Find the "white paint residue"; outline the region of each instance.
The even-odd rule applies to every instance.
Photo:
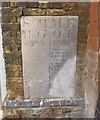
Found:
[[[50,95],[53,96],[57,97],[58,96],[68,98],[66,99],[72,98],[74,97],[75,91],[75,79],[76,65],[76,56],[72,58],[71,58],[67,61],[66,62],[64,65],[55,77],[55,79],[54,79],[52,88],[50,90]]]
[[[41,100],[40,105],[41,107],[43,104],[43,100]]]

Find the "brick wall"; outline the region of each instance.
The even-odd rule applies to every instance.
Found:
[[[99,120],[100,116],[100,1],[98,4],[98,22],[99,20],[98,25],[98,46],[99,50],[98,57],[98,100],[96,106],[96,113],[95,111],[96,118],[98,118]]]
[[[90,11],[89,10],[90,6],[90,3],[44,3],[46,4],[40,3],[15,3],[3,2],[2,5],[2,19],[3,39],[3,43],[5,60],[6,64],[7,84],[8,99],[17,99],[20,95],[19,99],[23,99],[23,84],[22,69],[22,65],[21,44],[20,22],[20,20],[21,16],[25,16],[44,15],[78,15],[79,17],[79,30],[78,34],[77,65],[77,85],[76,96],[80,98],[84,96],[84,90],[86,93],[86,112],[88,117],[94,117],[94,114],[96,105],[97,97],[98,101],[96,111],[96,115],[99,119],[100,113],[99,115],[100,103],[100,95],[98,96],[100,89],[99,91],[100,67],[100,61],[99,48],[100,42],[99,44],[100,29],[99,31],[100,24],[99,20],[100,18],[99,14],[100,10],[100,2],[96,3],[91,3],[91,7]],[[36,114],[33,111],[33,109],[27,110],[26,111],[34,114],[33,116],[43,116],[44,114],[49,116],[50,117],[53,113],[55,116],[62,115],[60,114],[67,116],[68,112],[67,106],[65,109],[47,109],[47,107],[44,111],[43,109],[37,111]],[[19,115],[19,110],[16,110],[17,114],[16,115],[12,109],[12,111],[17,117],[22,115],[27,117],[27,116],[26,112],[21,109],[22,114],[21,112]],[[91,12],[90,16],[89,33],[88,35],[88,33],[89,11],[90,13]],[[11,109],[5,112],[8,112],[11,114]],[[84,82],[85,84],[85,91],[84,88]],[[88,41],[87,38],[87,34],[88,36]],[[86,70],[85,72],[85,68],[87,68]],[[70,110],[68,111],[72,113]],[[98,68],[99,65],[99,70]],[[43,114],[41,113],[44,112]],[[60,112],[61,114],[58,113]]]
[[[78,32],[77,59],[77,74],[76,78],[77,82],[76,96],[77,98],[84,97],[84,81],[86,78],[85,73],[86,63],[87,43],[87,37],[88,33],[87,32],[88,30],[89,14],[90,3],[55,3],[39,3],[35,2],[31,3],[6,2],[2,2],[2,27],[3,33],[2,31],[3,37],[3,45],[5,61],[6,65],[7,83],[7,91],[8,93],[7,98],[11,100],[18,99],[23,99],[24,94],[23,93],[23,83],[22,66],[22,62],[21,43],[21,38],[20,23],[20,19],[22,16],[26,16],[43,15],[43,16],[48,15],[48,16],[55,15],[67,15],[71,16],[75,15],[79,16],[79,24],[78,28],[79,28]],[[78,114],[78,116],[84,111],[84,107],[81,108],[77,107],[73,107],[69,108],[67,105],[66,107],[58,108],[47,108],[41,109],[43,108],[35,109],[10,109],[4,110],[6,117],[15,117],[21,118],[26,117],[50,117],[65,117],[69,118],[73,116],[73,114]],[[28,114],[25,113],[29,112],[28,113]]]
[[[79,29],[78,33],[77,60],[77,85],[76,96],[79,97],[79,98],[84,96],[84,87],[83,82],[84,84],[84,79],[86,63],[86,59],[87,41],[87,34],[89,18],[89,8],[90,4],[88,3],[53,3],[36,3],[38,2],[29,3],[3,2],[2,5],[2,27],[3,33],[2,31],[3,36],[3,40],[4,56],[6,65],[7,83],[7,88],[8,96],[7,94],[8,99],[18,99],[18,95],[20,100],[21,99],[22,99],[24,95],[23,94],[23,86],[22,67],[22,62],[21,43],[21,38],[20,23],[20,19],[22,16],[26,16],[43,15],[43,16],[48,15],[48,16],[55,15],[75,15],[79,16]]]
[[[99,2],[94,2],[96,3],[91,3],[90,16],[89,27],[88,40],[87,49],[88,47],[87,52],[87,78],[85,83],[86,87],[85,86],[86,93],[85,91],[86,95],[86,113],[88,117],[95,117],[94,115],[96,106],[96,102],[97,102],[99,86],[97,85],[99,85],[98,70],[98,63],[99,47],[99,28],[98,30],[99,24]]]

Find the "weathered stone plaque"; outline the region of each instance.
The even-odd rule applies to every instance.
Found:
[[[77,45],[77,41],[78,21],[78,17],[76,16],[27,16],[21,18],[21,27],[22,45],[22,49],[23,69],[24,89],[24,92],[25,98],[30,98],[57,97],[62,97],[69,98],[74,97],[75,89],[75,79],[76,65]]]

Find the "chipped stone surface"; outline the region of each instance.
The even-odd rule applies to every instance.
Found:
[[[21,21],[22,47],[23,70],[24,86],[24,90],[25,98],[48,97],[52,96],[53,97],[62,97],[69,98],[74,97],[75,87],[75,81],[76,63],[77,43],[78,20],[78,16],[28,16],[26,17],[22,17]]]

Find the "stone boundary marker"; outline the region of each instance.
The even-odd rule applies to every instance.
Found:
[[[43,100],[39,99],[29,100],[18,100],[6,101],[4,104],[5,107],[8,108],[33,108],[44,107],[48,108],[46,107],[57,107],[72,106],[84,106],[85,104],[85,102],[83,98],[75,100],[51,100],[53,99],[49,100],[41,99]]]
[[[40,114],[40,117],[46,117],[50,118],[54,113],[53,117],[58,118],[59,116],[63,118],[64,117],[68,118],[67,114],[69,114],[68,111],[64,112],[64,109],[65,111],[68,105],[69,109],[71,106],[71,112],[69,112],[73,115],[74,108],[75,110],[75,115],[77,111],[77,113],[80,114],[80,109],[79,111],[80,106],[83,109],[82,114],[84,114],[84,108],[85,106],[81,106],[82,102],[84,104],[86,103],[80,99],[78,102],[68,100],[60,100],[57,98],[59,100],[53,100],[50,102],[47,100],[35,100],[30,100],[28,101],[24,100],[16,101],[19,99],[23,99],[23,92],[22,79],[23,81],[22,75],[20,71],[22,71],[21,60],[23,60],[18,57],[22,55],[21,54],[20,44],[18,44],[8,44],[13,46],[13,49],[10,45],[10,47],[4,43],[4,41],[11,42],[11,36],[14,42],[14,43],[17,41],[21,44],[21,40],[20,35],[21,31],[19,27],[17,27],[21,25],[19,24],[20,20],[20,16],[27,16],[42,15],[42,16],[46,15],[50,16],[55,15],[62,15],[60,16],[67,15],[75,15],[79,16],[79,29],[78,42],[78,46],[77,71],[77,83],[79,87],[76,92],[79,99],[80,98],[84,97],[84,95],[83,84],[79,83],[84,80],[84,70],[86,63],[83,61],[86,61],[86,57],[87,35],[87,30],[89,14],[90,3],[75,4],[65,3],[61,5],[61,3],[53,3],[45,4],[35,3],[31,4],[27,3],[19,3],[15,4],[11,3],[7,3],[3,2],[2,7],[2,18],[3,24],[2,22],[3,34],[4,34],[3,39],[5,54],[5,58],[10,63],[6,62],[7,69],[7,83],[8,101],[6,101],[5,100],[4,116],[8,118],[8,117],[12,118],[16,116],[17,117],[21,118],[26,117],[26,118],[31,117],[29,116],[34,117],[33,114],[35,114],[36,119]],[[10,15],[13,17],[13,20],[10,16],[9,20],[5,17]],[[15,50],[14,54],[12,54],[12,50]],[[10,100],[15,100],[13,99],[18,99],[15,101],[9,101]],[[36,115],[33,110],[33,108],[35,109]],[[7,54],[6,55],[7,51],[9,51],[9,54]],[[11,81],[11,85],[10,83],[8,84],[9,81]],[[38,107],[39,109],[41,111],[38,111]],[[10,91],[12,92],[10,94],[9,90]],[[28,109],[26,111],[25,107],[26,108]],[[19,72],[17,75],[15,74]],[[14,85],[12,85],[12,81]],[[8,74],[11,73],[11,75]],[[75,109],[78,108],[78,110]],[[67,8],[72,8],[70,9]],[[7,39],[9,38],[10,40]],[[15,103],[18,102],[17,104]]]

